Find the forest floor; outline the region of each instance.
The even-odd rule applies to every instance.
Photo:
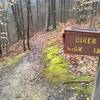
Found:
[[[45,46],[46,42],[48,39],[48,34],[41,34],[36,37],[33,46],[32,51],[28,53],[24,56],[22,60],[20,60],[14,68],[5,72],[5,74],[0,77],[0,100],[66,100],[66,96],[64,95],[66,92],[66,86],[62,85],[58,86],[54,86],[51,84],[46,83],[48,82],[44,82],[40,74],[41,74],[41,70],[43,67],[41,60],[42,52],[42,51]]]
[[[54,31],[51,32],[38,34],[34,39],[31,39],[34,41],[31,41],[32,50],[29,52],[23,55],[23,56],[17,64],[16,66],[9,70],[4,71],[4,74],[2,74],[2,67],[0,70],[0,100],[78,100],[73,97],[73,99],[66,99],[68,95],[71,97],[73,96],[73,91],[67,88],[66,89],[66,85],[62,85],[62,84],[58,86],[54,85],[51,84],[44,81],[41,76],[41,72],[44,66],[41,59],[42,58],[42,54],[48,40],[48,37],[53,37],[53,39],[55,39],[57,38],[62,41],[60,37],[62,37],[62,34],[65,27],[61,25],[62,27],[61,26],[60,30]],[[98,58],[94,57],[92,57],[84,56],[84,59],[80,61],[80,60],[83,56],[72,55],[67,55],[66,58],[68,61],[69,59],[72,64],[69,66],[73,67],[74,65],[73,61],[75,61],[79,64],[84,64],[85,67],[82,67],[84,68],[80,70],[84,72],[82,73],[86,73],[87,72],[94,77],[95,75],[96,67]],[[78,72],[75,70],[72,71],[76,72],[74,71]],[[67,28],[69,25],[68,23]],[[70,59],[71,57],[71,61]],[[62,54],[63,56],[63,53]]]

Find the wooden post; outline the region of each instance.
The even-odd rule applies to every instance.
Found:
[[[97,67],[96,76],[95,82],[94,89],[92,96],[92,99],[90,100],[100,100],[100,56],[99,59]]]

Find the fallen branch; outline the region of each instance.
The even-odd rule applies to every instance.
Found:
[[[75,83],[79,84],[83,83],[87,84],[95,82],[93,81],[95,80],[92,80],[88,81],[72,81],[62,83],[64,84],[77,84]]]

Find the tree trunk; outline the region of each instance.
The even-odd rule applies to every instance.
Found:
[[[30,38],[29,33],[30,35],[30,16],[29,12],[30,8],[30,0],[28,0],[27,9],[27,26],[28,24],[27,31],[27,44],[28,50],[32,49],[30,47],[30,41],[29,43]]]
[[[2,52],[1,41],[1,34],[0,36],[0,57],[2,57]]]
[[[56,29],[56,0],[52,0],[52,18],[53,22],[52,20],[53,24],[53,29]]]
[[[20,9],[21,15],[21,19],[22,31],[22,35],[23,43],[23,47],[24,51],[26,51],[25,40],[25,34],[24,23],[23,12],[22,5],[22,1],[20,0]]]
[[[46,31],[49,31],[49,26],[51,26],[51,0],[48,0],[48,11],[46,15]]]
[[[36,1],[37,9],[37,32],[39,28],[39,14],[38,16],[39,10],[39,0]]]

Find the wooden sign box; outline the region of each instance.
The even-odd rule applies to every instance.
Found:
[[[64,49],[65,53],[70,54],[75,54],[86,55],[95,56],[99,56],[100,58],[100,30],[83,29],[77,29],[73,28],[75,29],[69,29],[64,31],[63,37],[64,45]]]

